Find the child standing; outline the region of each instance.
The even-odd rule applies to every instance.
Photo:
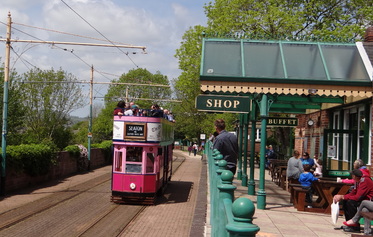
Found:
[[[314,176],[318,177],[322,177],[322,161],[321,159],[317,159],[316,163],[315,161],[316,168],[314,174]]]
[[[312,187],[312,182],[320,180],[318,178],[314,177],[314,175],[310,172],[311,166],[310,164],[304,164],[303,166],[304,172],[300,174],[299,179],[298,178],[300,185],[301,183],[302,188],[307,190],[308,191],[306,195],[306,202],[309,203],[308,208],[311,208],[312,206],[312,193],[313,191],[311,185]]]

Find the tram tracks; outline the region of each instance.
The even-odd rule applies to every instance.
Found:
[[[11,226],[16,224],[32,216],[36,215],[56,206],[73,198],[81,194],[94,187],[110,180],[112,174],[105,174],[95,178],[88,181],[65,190],[59,191],[38,200],[10,210],[6,212],[0,214],[0,231]]]
[[[108,173],[72,187],[66,190],[59,191],[38,200],[10,210],[0,214],[0,236],[27,236],[29,237],[38,236],[121,236],[124,232],[129,224],[134,221],[147,206],[135,205],[121,205],[110,203],[110,187],[111,173]],[[184,161],[186,157],[180,156],[173,159],[173,172],[174,174]]]

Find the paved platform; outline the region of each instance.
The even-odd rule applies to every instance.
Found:
[[[342,216],[339,217],[336,225],[334,225],[330,215],[308,212],[300,212],[296,210],[290,202],[290,194],[288,191],[284,190],[271,181],[271,177],[266,169],[265,176],[266,208],[263,210],[256,208],[255,212],[253,223],[259,226],[260,230],[257,235],[263,237],[278,237],[282,236],[287,237],[296,237],[294,236],[311,237],[315,236],[324,237],[337,237],[350,236],[351,234],[335,228],[339,228],[343,225],[344,217]],[[256,207],[257,201],[257,196],[253,195],[248,195],[247,187],[242,187],[242,181],[234,179],[234,183],[237,187],[235,194],[236,197],[246,197],[253,201],[255,206]],[[258,191],[259,183],[259,168],[255,169],[254,179],[256,184],[255,191]]]
[[[187,155],[189,153],[177,150],[173,153],[177,156],[182,156],[186,158],[184,162],[173,176],[170,188],[182,188],[175,192],[167,192],[164,198],[177,201],[157,205],[147,208],[145,212],[139,215],[139,222],[135,222],[130,225],[126,236],[170,236],[187,237],[210,236],[208,204],[207,197],[207,174],[205,160],[201,160],[201,156]],[[342,226],[344,219],[341,215],[336,225],[333,224],[330,215],[305,212],[298,212],[289,202],[290,194],[271,181],[267,170],[265,175],[266,179],[265,187],[266,195],[266,210],[256,209],[253,222],[261,228],[257,235],[262,237],[283,236],[287,237],[294,236],[323,236],[327,237],[350,236],[350,233],[346,233],[341,230],[336,230],[333,228]],[[77,175],[29,189],[0,198],[0,212],[4,212],[22,205],[26,203],[36,201],[41,198],[59,191],[64,190],[111,171],[111,166],[107,166],[92,171],[92,172]],[[247,195],[247,188],[241,185],[242,181],[234,179],[234,183],[237,187],[235,194],[236,198],[241,197],[246,197],[252,200],[256,206],[256,195]],[[258,190],[259,169],[255,169],[256,192]],[[179,195],[179,197],[170,198],[170,195]],[[143,224],[148,222],[148,226]]]

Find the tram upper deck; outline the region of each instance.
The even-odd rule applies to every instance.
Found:
[[[151,146],[156,144],[162,146],[168,145],[173,143],[174,137],[174,123],[160,117],[129,116],[122,116],[114,115],[113,132],[113,144],[133,145],[141,143]]]

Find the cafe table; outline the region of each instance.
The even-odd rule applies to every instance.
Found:
[[[318,196],[317,200],[312,204],[314,211],[321,212],[321,213],[330,214],[331,212],[331,205],[333,202],[333,196],[336,195],[343,195],[347,194],[351,186],[351,184],[347,184],[339,182],[337,182],[335,178],[331,179],[332,178],[321,178],[317,181],[313,182],[313,187],[315,191]]]

